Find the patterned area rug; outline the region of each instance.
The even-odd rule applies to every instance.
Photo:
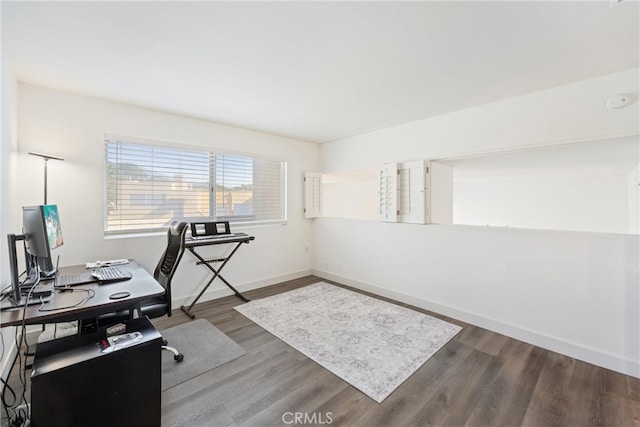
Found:
[[[321,365],[380,403],[446,343],[460,331],[460,327],[424,314],[322,282],[238,306],[236,310]]]

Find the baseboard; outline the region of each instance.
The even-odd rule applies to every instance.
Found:
[[[240,293],[276,284],[290,280],[292,280],[311,275],[311,269],[302,270],[257,281],[236,285],[232,284]],[[216,284],[216,286],[211,286],[211,289],[205,292],[198,301],[198,303],[217,299],[233,295],[233,291],[232,291],[222,284],[223,285]],[[181,297],[173,298],[172,303],[174,309],[184,305],[190,305],[197,294]]]
[[[593,348],[574,342],[569,342],[547,334],[525,328],[480,314],[458,309],[454,307],[440,304],[418,297],[372,285],[317,269],[312,269],[312,274],[316,276],[401,302],[471,324],[552,351],[589,363],[634,377],[640,378],[640,361],[605,352],[599,349]]]

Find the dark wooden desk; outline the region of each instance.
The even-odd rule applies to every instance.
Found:
[[[17,326],[24,325],[54,323],[87,319],[93,318],[103,314],[135,306],[143,300],[147,298],[164,294],[164,288],[141,266],[133,259],[127,264],[117,265],[121,270],[132,272],[132,278],[126,281],[101,285],[96,282],[74,286],[72,292],[63,292],[55,290],[51,301],[43,305],[39,304],[1,311],[2,326]],[[69,274],[86,271],[85,265],[60,268],[60,274]],[[94,297],[77,306],[71,307],[87,297],[87,293],[78,289],[89,289],[95,292]],[[129,292],[129,297],[117,300],[113,300],[108,297],[115,293],[124,291]],[[41,311],[41,307],[46,310],[53,311]]]
[[[182,305],[181,310],[187,314],[192,319],[196,317],[191,311],[200,298],[217,277],[240,298],[246,302],[251,301],[232,286],[220,273],[223,268],[239,248],[243,244],[247,244],[254,240],[256,237],[242,233],[235,233],[235,234],[224,236],[204,236],[197,238],[190,237],[185,239],[185,248],[195,256],[199,261],[195,264],[202,264],[211,271],[212,277],[202,289],[189,306]],[[221,245],[224,244],[235,244],[229,255],[219,258],[207,260],[197,253],[196,248],[206,246]],[[221,263],[217,269],[213,267],[213,263]]]

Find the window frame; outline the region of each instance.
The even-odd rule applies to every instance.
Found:
[[[103,189],[104,193],[103,212],[103,234],[107,236],[148,235],[166,231],[168,225],[161,226],[150,223],[148,227],[133,227],[129,224],[126,228],[109,229],[109,163],[108,152],[110,144],[133,144],[163,148],[170,150],[190,151],[209,154],[209,179],[208,183],[209,195],[209,216],[192,216],[176,217],[175,220],[194,221],[228,221],[232,224],[243,227],[252,226],[286,225],[288,220],[288,193],[287,189],[288,171],[288,160],[280,157],[220,149],[213,147],[138,138],[105,134],[103,140],[103,156],[104,176]],[[216,169],[216,159],[218,155],[245,157],[261,161],[277,162],[279,170],[279,188],[280,200],[279,207],[280,213],[278,219],[255,219],[255,215],[215,215],[216,209],[217,180]],[[153,198],[151,194],[147,194],[145,198]]]

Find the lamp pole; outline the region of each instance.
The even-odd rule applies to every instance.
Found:
[[[47,170],[48,161],[52,159],[64,161],[64,158],[56,156],[45,154],[33,152],[29,152],[28,154],[40,157],[44,159],[44,203],[46,206],[47,202],[47,182],[48,168]]]

